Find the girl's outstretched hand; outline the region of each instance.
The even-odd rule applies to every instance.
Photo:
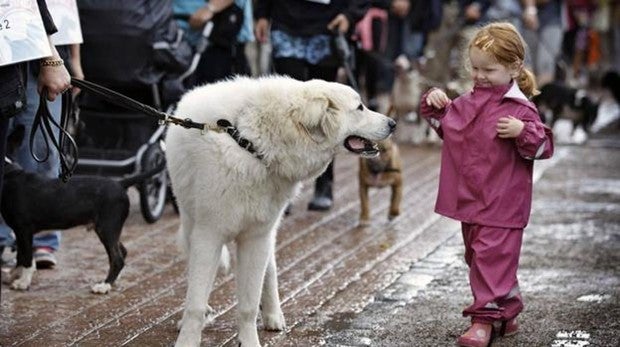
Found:
[[[445,107],[451,103],[451,100],[442,89],[434,88],[427,96],[426,101],[427,105],[432,106],[437,109],[441,109]]]
[[[503,138],[516,138],[520,134],[524,127],[524,123],[520,120],[512,116],[506,116],[508,117],[503,117],[498,120],[496,128],[498,135],[498,137]]]

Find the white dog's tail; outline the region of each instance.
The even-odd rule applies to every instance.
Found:
[[[177,238],[177,246],[183,258],[187,259],[189,252],[189,247],[190,243],[189,236],[189,231],[184,228],[182,223],[178,229]],[[227,274],[230,272],[231,264],[230,257],[230,253],[227,246],[223,245],[222,247],[219,266],[223,274]]]

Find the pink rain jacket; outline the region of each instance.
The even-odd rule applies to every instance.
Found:
[[[443,140],[439,189],[435,211],[440,214],[463,222],[487,226],[511,228],[524,228],[528,222],[531,208],[533,159],[542,159],[551,157],[553,153],[553,136],[551,130],[541,122],[535,105],[528,100],[515,83],[503,86],[475,87],[472,91],[460,96],[443,109],[437,110],[425,102],[428,92],[422,97],[420,111]],[[517,138],[503,139],[498,137],[496,127],[499,118],[511,115],[524,122],[524,129]]]

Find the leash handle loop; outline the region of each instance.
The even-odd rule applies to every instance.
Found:
[[[51,145],[58,151],[61,169],[59,175],[64,183],[71,177],[77,166],[78,154],[77,144],[69,133],[65,129],[69,114],[72,109],[72,101],[68,92],[62,95],[62,111],[60,124],[53,118],[49,110],[46,97],[47,90],[43,89],[40,96],[39,105],[32,126],[29,139],[30,153],[34,160],[40,163],[49,160]],[[37,132],[40,132],[45,145],[45,154],[43,158],[40,158],[35,151],[34,143],[36,138]],[[55,135],[53,126],[58,130],[58,141]],[[70,141],[67,147],[65,141]]]

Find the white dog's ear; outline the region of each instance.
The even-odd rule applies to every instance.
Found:
[[[298,117],[299,125],[302,129],[304,133],[306,133],[316,142],[321,142],[328,138],[334,138],[338,130],[338,124],[337,120],[338,110],[332,100],[325,96],[316,96],[314,97],[308,98],[304,106],[299,111]]]

